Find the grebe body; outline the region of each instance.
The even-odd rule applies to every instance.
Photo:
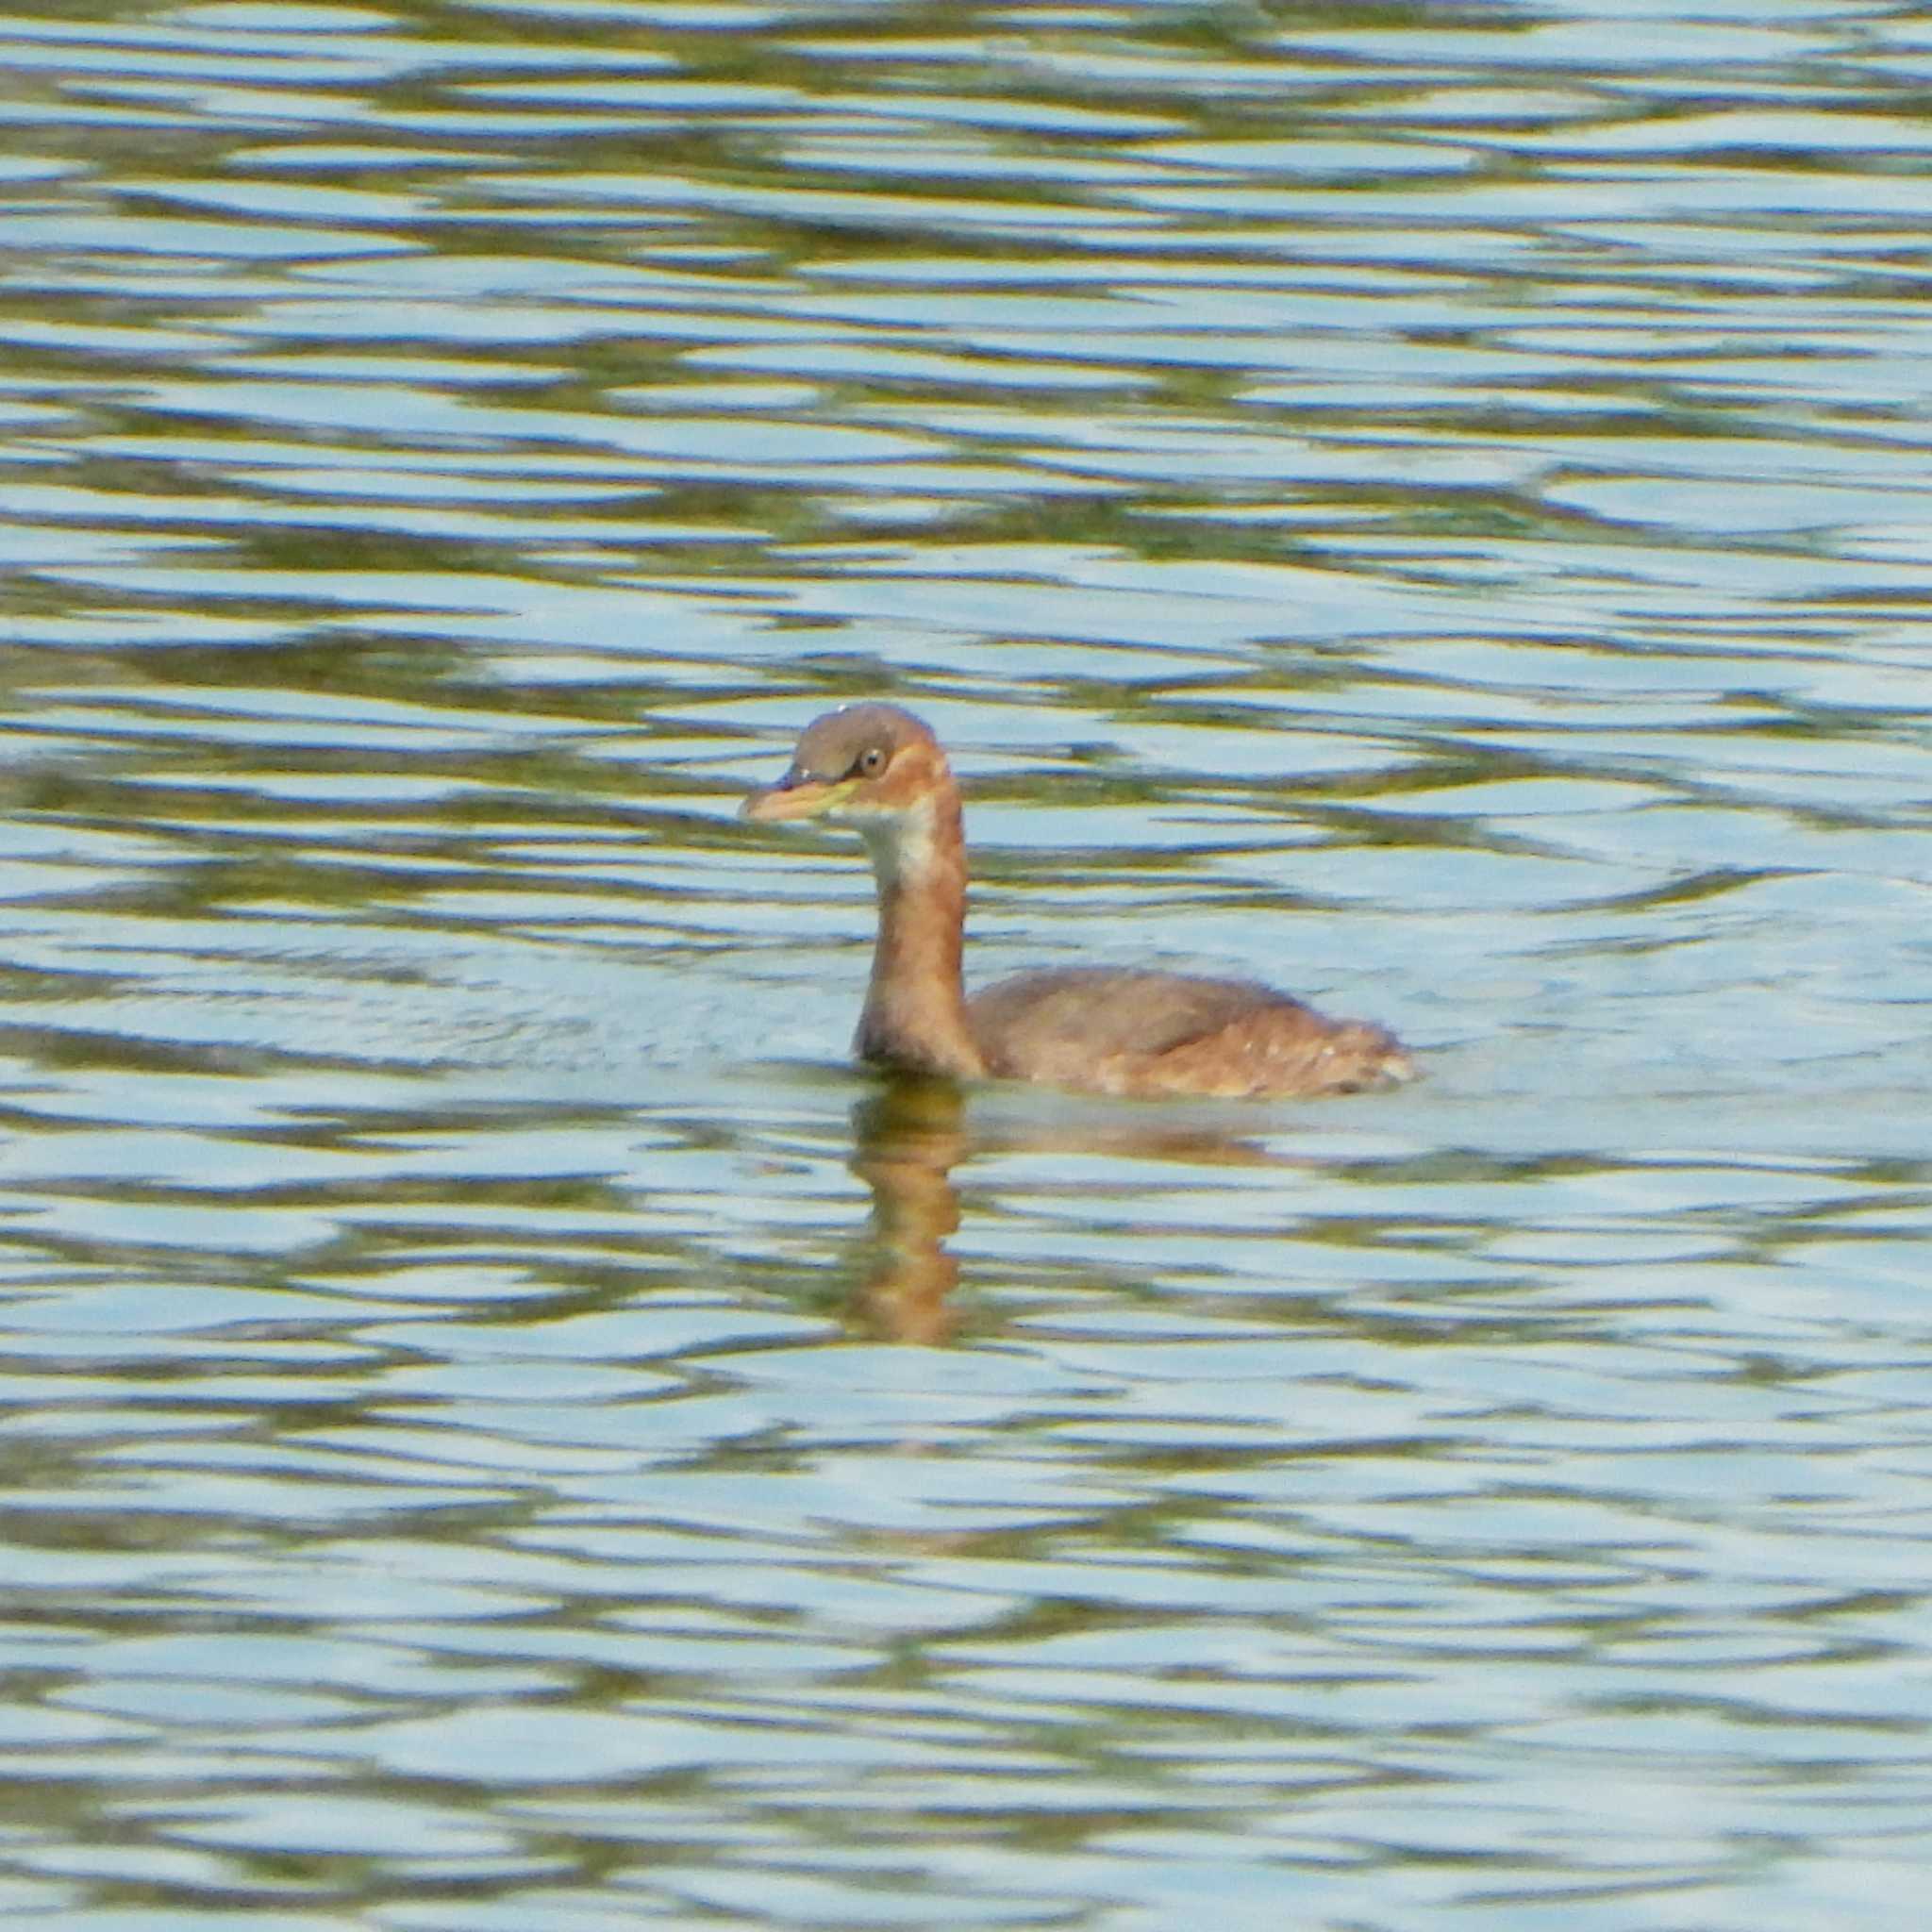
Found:
[[[763,823],[816,819],[855,830],[864,839],[876,875],[880,922],[869,987],[855,1040],[858,1056],[876,1064],[915,1074],[1021,1079],[1106,1094],[1304,1097],[1360,1091],[1409,1076],[1410,1060],[1391,1033],[1367,1023],[1333,1020],[1261,983],[1127,968],[1072,968],[1026,973],[966,997],[962,976],[966,861],[959,797],[942,747],[924,722],[896,706],[869,702],[817,718],[801,735],[791,768],[777,783],[746,798],[742,816]]]

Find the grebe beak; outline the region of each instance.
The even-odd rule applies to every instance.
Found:
[[[755,822],[769,823],[816,818],[842,804],[859,786],[856,778],[832,781],[814,778],[794,769],[774,785],[752,791],[741,804],[740,817]]]

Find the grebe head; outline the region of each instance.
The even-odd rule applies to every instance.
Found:
[[[798,742],[791,768],[774,785],[753,792],[743,803],[741,816],[761,823],[818,819],[849,826],[874,840],[898,838],[938,793],[950,788],[950,774],[943,752],[929,728],[910,712],[886,703],[862,703],[826,713],[808,724]]]

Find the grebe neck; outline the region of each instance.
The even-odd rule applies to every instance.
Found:
[[[879,922],[869,989],[854,1045],[867,1060],[916,1073],[976,1077],[987,1071],[968,1023],[961,974],[966,868],[959,798],[950,786],[917,800],[904,811],[862,826],[876,876]]]

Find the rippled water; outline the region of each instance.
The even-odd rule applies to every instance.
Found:
[[[1932,1803],[1928,1358],[1932,416],[1932,13],[1913,6],[1369,8],[558,5],[16,9],[0,27],[0,703],[3,707],[1,1909],[21,1925],[588,1932],[632,1924],[1174,1926],[1797,1931],[1909,1923]],[[739,825],[734,802],[826,703],[881,693],[916,705],[955,746],[977,854],[974,966],[1141,958],[1261,975],[1403,1031],[1429,1076],[1403,1093],[1303,1108],[1133,1108],[1024,1091],[880,1089],[845,1063],[870,938],[870,877],[842,843]]]

